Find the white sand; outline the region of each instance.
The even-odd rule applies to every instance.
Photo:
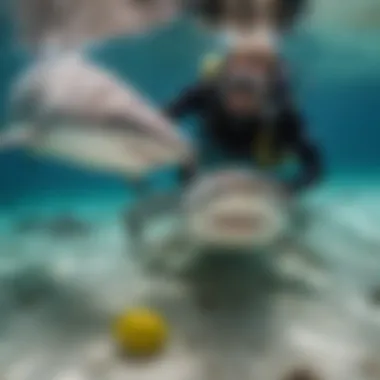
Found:
[[[137,304],[150,285],[138,275],[121,223],[123,200],[117,199],[99,201],[71,199],[66,201],[49,199],[21,208],[11,216],[2,214],[0,235],[1,243],[0,279],[3,283],[0,289],[1,314],[0,323],[0,380],[116,380],[120,379],[219,380],[259,378],[278,380],[277,376],[295,363],[316,365],[325,375],[325,379],[359,380],[358,365],[363,356],[370,355],[380,348],[380,313],[366,304],[365,294],[376,282],[380,268],[380,194],[378,185],[330,185],[313,196],[314,223],[306,238],[330,263],[337,275],[335,286],[316,298],[305,299],[289,293],[263,299],[237,326],[232,326],[229,334],[225,334],[219,322],[200,320],[186,298],[166,293],[164,308],[173,324],[173,335],[167,351],[158,360],[143,363],[123,362],[116,355],[108,334],[108,325],[112,317],[129,305]],[[93,223],[93,232],[87,237],[68,240],[53,238],[43,234],[25,235],[13,232],[10,224],[24,215],[33,214],[36,209],[41,214],[49,215],[75,209],[80,217]],[[6,279],[20,271],[25,282],[30,276],[30,284],[45,280],[45,289],[54,289],[53,293],[46,292],[41,303],[28,307],[14,304],[14,297],[7,287]],[[255,351],[254,336],[260,329],[271,331],[273,339],[265,351]],[[184,339],[190,328],[199,334],[190,334],[204,350],[195,350],[191,340]],[[155,287],[155,295],[164,292],[161,288]]]

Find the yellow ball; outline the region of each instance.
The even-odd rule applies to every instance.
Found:
[[[163,318],[158,314],[153,311],[146,309],[134,309],[124,313],[116,320],[113,331],[114,333],[114,338],[123,351],[134,356],[148,356],[156,354],[162,349],[166,342],[168,333],[168,328]]]

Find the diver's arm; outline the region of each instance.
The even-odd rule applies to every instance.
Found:
[[[286,124],[288,144],[292,152],[296,157],[300,165],[300,169],[298,173],[291,181],[289,185],[291,191],[299,191],[312,185],[319,181],[323,173],[323,167],[321,154],[317,146],[306,136],[303,123],[301,118],[295,110],[290,108],[285,111],[283,120]]]
[[[190,88],[183,91],[177,99],[172,102],[164,109],[164,113],[168,116],[174,118],[182,117],[190,113],[199,111],[204,103],[207,96],[207,91],[206,87],[202,84],[197,84]]]

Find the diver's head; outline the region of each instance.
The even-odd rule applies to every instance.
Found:
[[[226,58],[225,67],[225,73],[233,73],[242,71],[249,72],[253,75],[260,76],[266,76],[271,74],[276,68],[278,64],[278,56],[273,39],[262,32],[258,32],[254,35],[249,37],[243,36],[236,40],[234,44]]]
[[[223,86],[223,91],[222,95],[226,105],[231,111],[241,114],[252,113],[256,113],[262,109],[265,102],[270,91],[272,81],[278,68],[278,56],[273,41],[264,33],[258,32],[253,36],[243,36],[237,40],[225,58],[220,77],[219,77]]]

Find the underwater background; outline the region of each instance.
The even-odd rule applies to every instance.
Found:
[[[50,311],[17,309],[3,284],[0,291],[1,318],[0,329],[0,368],[11,371],[12,360],[22,362],[28,355],[27,346],[44,355],[35,358],[34,375],[16,378],[28,380],[51,380],[53,376],[39,377],[46,371],[55,372],[47,347],[63,346],[63,335],[53,342],[59,331],[74,331],[73,320],[84,336],[87,332],[88,316],[104,309],[118,310],[130,288],[125,281],[133,273],[120,263],[128,249],[120,220],[128,205],[135,200],[126,180],[120,177],[84,171],[45,159],[33,157],[22,151],[0,153],[0,282],[4,284],[7,273],[21,273],[21,277],[28,280],[25,289],[34,289],[31,284],[39,284],[32,296],[26,291],[26,298],[35,296],[45,286],[41,281],[41,267],[49,267],[64,285],[78,294],[92,295],[96,311],[84,310],[77,301],[75,312],[69,313],[74,297],[53,293],[62,306],[54,305],[55,314]],[[379,254],[380,204],[380,50],[378,42],[380,30],[358,31],[320,27],[313,29],[304,24],[283,39],[284,53],[288,60],[296,99],[306,118],[310,133],[322,148],[327,171],[325,180],[316,191],[318,216],[323,222],[315,235],[321,246],[351,282],[366,286],[377,281],[380,265]],[[127,78],[159,106],[164,104],[197,77],[202,57],[209,52],[223,48],[216,38],[201,31],[187,16],[146,35],[120,38],[86,49],[87,54],[116,73]],[[3,12],[0,22],[0,123],[6,124],[8,94],[15,78],[32,60],[15,44],[11,23]],[[66,240],[42,234],[30,235],[23,233],[22,223],[30,218],[61,215],[76,216],[92,227],[87,239]],[[174,183],[174,173],[159,173],[151,177],[152,187],[167,187]],[[196,128],[190,119],[186,125],[191,135]],[[17,349],[8,350],[15,341],[21,342]],[[41,332],[44,337],[49,337],[50,346],[42,339]],[[47,314],[55,320],[41,318]],[[36,338],[39,343],[30,343]],[[58,329],[57,320],[62,323]]]
[[[337,44],[328,43],[333,32],[321,39],[317,32],[312,33],[306,28],[298,28],[295,32],[285,37],[283,43],[285,54],[289,63],[295,95],[308,123],[310,133],[322,147],[328,174],[349,176],[376,175],[380,162],[380,155],[378,151],[380,112],[380,72],[379,68],[380,54],[376,41],[380,32],[356,33],[346,41],[339,42],[344,30],[334,32],[339,36]],[[118,74],[128,78],[158,105],[162,105],[174,97],[182,87],[187,85],[197,77],[202,56],[219,48],[215,39],[199,30],[196,25],[187,19],[183,19],[143,36],[115,39],[88,50],[88,55]],[[49,193],[71,194],[75,192],[98,192],[106,196],[112,192],[125,191],[125,182],[119,178],[92,174],[49,162],[39,161],[20,152],[6,153],[0,157],[1,183],[0,191],[2,203],[12,202],[27,196]],[[30,59],[14,43],[12,36],[12,25],[4,16],[0,26],[1,61],[0,72],[0,117],[3,122],[6,116],[7,98],[11,84],[17,74],[28,65]],[[366,52],[365,45],[369,47]]]

